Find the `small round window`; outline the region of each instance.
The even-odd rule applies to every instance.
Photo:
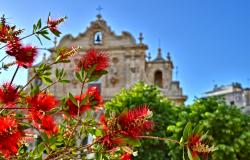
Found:
[[[102,38],[102,32],[98,31],[99,32],[95,32],[94,37],[94,44],[102,44],[102,40],[103,36]]]

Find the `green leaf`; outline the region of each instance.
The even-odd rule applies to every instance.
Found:
[[[57,37],[59,37],[61,33],[60,31],[56,30],[49,30]]]
[[[109,72],[105,70],[100,70],[102,71],[98,71],[98,74],[103,75],[107,74]]]
[[[78,106],[77,100],[75,99],[73,95],[69,92],[69,97],[71,101],[72,101],[74,105]]]
[[[202,124],[198,124],[198,126],[197,124],[193,130],[193,134],[201,135],[199,134],[201,134],[204,127],[204,125]]]
[[[42,81],[47,84],[50,84],[54,82],[48,77],[43,76],[42,78],[41,76]]]
[[[183,146],[183,160],[185,160],[185,148]]]
[[[41,132],[41,136],[44,142],[49,142],[49,139],[47,134],[43,132]]]
[[[39,36],[37,35],[35,35],[36,37],[39,41],[42,46],[43,44]]]
[[[69,80],[61,80],[58,82],[65,83],[69,83],[71,81]]]
[[[18,154],[20,155],[24,154],[27,150],[28,148],[23,144],[18,150]]]
[[[189,160],[194,160],[192,156],[192,154],[189,148],[187,148],[187,149]]]
[[[83,80],[81,76],[77,71],[75,74],[75,77],[81,82],[83,82]]]
[[[185,127],[183,131],[183,141],[186,142],[191,133],[192,129],[192,125],[191,122],[188,122]]]
[[[58,107],[56,108],[55,108],[49,111],[49,114],[54,114],[60,111],[60,108]]]
[[[58,61],[61,63],[69,63],[71,61],[67,59],[63,59],[63,60]]]
[[[95,131],[95,136],[98,137],[103,135],[102,130],[98,129]]]
[[[59,70],[60,69],[56,68],[56,78],[59,79]]]
[[[37,29],[40,29],[41,27],[41,17],[38,21],[36,27],[37,25]]]
[[[50,40],[52,40],[45,34],[41,34],[45,39]]]
[[[89,98],[89,95],[86,95],[82,101],[81,100],[80,106],[85,105],[85,104]]]
[[[125,138],[124,136],[124,140],[130,145],[134,147],[140,147],[141,145],[141,143],[139,139]]]
[[[37,27],[34,23],[33,25],[33,33],[35,33],[37,29]]]
[[[60,79],[63,78],[65,74],[64,69],[61,69],[60,74],[59,72],[60,78]]]
[[[93,75],[89,78],[88,82],[91,82],[96,81],[102,76],[100,75]]]
[[[206,133],[201,136],[200,141],[201,141],[205,140],[208,136],[208,130]]]
[[[30,123],[25,122],[21,122],[19,123],[22,129],[23,130],[27,129],[31,127]]]
[[[34,159],[41,158],[43,153],[45,149],[45,147],[44,143],[41,143],[37,146],[36,146],[33,152],[33,156],[35,157],[33,157]]]
[[[94,71],[96,67],[96,64],[94,65],[89,69],[87,71],[87,76],[89,79],[92,75],[92,74]],[[82,69],[83,71],[83,68]]]

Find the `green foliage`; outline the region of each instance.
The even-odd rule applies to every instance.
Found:
[[[188,107],[182,108],[183,110],[179,112],[176,124],[168,126],[167,131],[171,132],[173,133],[172,138],[181,138],[182,129],[189,120],[194,124],[203,124],[205,130],[208,130],[210,135],[214,138],[213,141],[217,147],[217,151],[213,152],[212,159],[217,160],[223,160],[225,159],[230,160],[243,159],[241,160],[247,159],[250,154],[250,126],[249,119],[250,121],[250,116],[242,113],[240,110],[233,106],[229,106],[222,101],[214,98],[208,99],[199,99],[193,104]],[[170,154],[172,158],[170,159],[179,159],[176,157],[181,157],[182,153],[180,152],[179,147],[172,145],[174,144],[168,144],[171,149]]]
[[[124,109],[128,108],[132,108],[139,105],[146,104],[148,105],[153,114],[152,120],[155,122],[154,132],[149,135],[160,137],[164,137],[168,136],[166,132],[166,127],[170,124],[175,124],[174,121],[177,117],[177,115],[173,113],[178,113],[179,107],[174,107],[168,100],[164,99],[159,90],[154,86],[147,85],[142,82],[138,82],[140,83],[135,84],[131,89],[127,90],[124,89],[109,102],[105,103],[106,114],[108,115],[113,114],[117,114],[121,113]],[[138,156],[133,159],[153,160],[158,159],[156,160],[166,159],[168,156],[168,152],[166,151],[167,145],[164,141],[148,140],[143,140],[140,148],[138,148]]]
[[[152,118],[155,123],[154,132],[149,135],[161,137],[170,137],[171,139],[180,140],[182,136],[186,137],[192,126],[186,125],[189,122],[198,127],[193,129],[193,132],[198,133],[204,129],[210,131],[207,133],[213,137],[212,141],[216,146],[217,150],[213,152],[211,159],[218,160],[233,160],[237,159],[241,160],[248,159],[248,155],[250,155],[250,116],[242,113],[240,110],[233,106],[230,106],[221,100],[213,98],[209,99],[198,99],[191,105],[187,107],[180,106],[176,106],[164,98],[156,87],[147,85],[142,82],[140,82],[128,90],[124,89],[109,102],[106,103],[106,115],[121,113],[124,109],[134,107],[141,104],[148,104],[150,108],[154,113]],[[138,159],[151,160],[155,159],[159,160],[164,159],[168,159],[175,160],[182,159],[183,155],[183,151],[182,147],[173,143],[151,140],[143,140],[140,148],[138,148],[138,157],[134,157],[134,159]],[[183,136],[183,133],[185,126],[187,127]],[[187,141],[182,139],[181,141]]]

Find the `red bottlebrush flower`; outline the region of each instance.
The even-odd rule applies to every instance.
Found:
[[[91,68],[95,65],[96,65],[94,72],[96,72],[104,70],[109,66],[109,59],[107,54],[100,50],[90,49],[88,50],[87,50],[85,54],[82,56],[80,61],[77,66],[77,70],[81,70],[79,69],[84,68],[86,70],[90,69]]]
[[[128,136],[135,138],[138,136],[142,135],[145,132],[152,131],[153,123],[152,121],[147,120],[152,114],[152,113],[147,106],[141,106],[128,110],[127,112],[123,112],[118,118],[118,122],[121,127],[122,133]]]
[[[124,153],[120,158],[120,160],[132,160],[131,154],[127,153]]]
[[[64,20],[66,19],[66,17],[57,19],[53,19],[49,16],[47,21],[47,25],[50,31],[57,36],[58,36],[62,33],[58,30],[57,26],[61,23],[65,21]]]
[[[7,49],[6,53],[11,56],[16,56],[17,54],[21,53],[21,49],[22,45],[19,38],[18,37],[14,37],[9,41],[8,41],[7,45]]]
[[[9,83],[5,83],[1,86],[0,91],[0,102],[8,106],[10,106],[14,105],[19,97],[19,92],[18,94],[17,88]]]
[[[13,26],[12,27],[6,24],[6,20],[4,16],[2,18],[1,16],[0,27],[0,42],[7,43],[5,42],[9,41],[14,38],[22,32],[22,30],[16,30],[16,28],[17,27]]]
[[[209,154],[215,150],[216,150],[214,146],[211,146],[211,147],[207,144],[203,142],[202,142],[201,138],[202,139],[200,135],[195,134],[188,137],[188,144],[187,146],[190,150],[192,154],[192,157],[195,159],[199,157],[201,154],[202,158],[202,159],[207,160],[208,158],[208,154]]]
[[[24,46],[20,48],[20,52],[17,54],[15,56],[17,62],[16,63],[20,66],[25,67],[23,68],[31,67],[34,61],[36,56],[37,56],[38,51],[36,50],[38,49],[29,45],[28,46]]]
[[[19,38],[18,37],[14,37],[8,42],[7,46],[8,48],[6,52],[8,54],[15,57],[16,59],[16,63],[20,66],[24,67],[25,68],[32,66],[33,63],[37,54],[38,53],[37,48],[33,47],[29,45],[25,46],[22,45]]]
[[[100,122],[102,125],[103,126],[102,129],[107,135],[109,131],[109,129],[107,123],[106,118],[104,113],[102,113],[102,115],[100,117]]]
[[[27,97],[26,100],[27,102],[30,106],[32,110],[47,112],[56,107],[58,103],[58,102],[54,96],[52,95],[47,94],[43,93],[40,93],[32,97]]]
[[[53,118],[50,116],[47,115],[45,116],[41,119],[41,124],[38,126],[40,126],[39,128],[43,130],[45,133],[49,135],[58,133],[58,127],[55,122]]]
[[[191,135],[188,139],[188,148],[190,148],[192,153],[192,157],[195,158],[196,158],[200,155],[199,154],[197,151],[193,150],[194,147],[201,143],[200,138],[202,138],[198,135]]]
[[[3,25],[5,24],[0,23],[0,42],[6,43],[9,39],[10,37],[10,32],[9,34],[10,30],[10,27],[7,25]]]
[[[188,139],[188,145],[190,148],[200,143],[201,143],[200,138],[202,138],[198,135],[191,135]]]
[[[29,120],[33,120],[35,123],[36,126],[39,122],[40,124],[42,119],[45,115],[45,113],[43,112],[32,109],[30,113]]]
[[[116,135],[109,134],[105,136],[104,136],[101,141],[102,145],[108,148],[109,149],[115,148],[115,147],[120,145],[125,144],[125,142],[122,137],[116,137]]]
[[[68,108],[68,112],[71,116],[75,116],[78,115],[78,106],[73,103],[69,98],[66,103],[68,104],[66,105],[70,108]],[[79,114],[84,113],[85,111],[90,109],[90,106],[87,104],[83,104],[85,105],[81,105],[79,110]],[[85,97],[85,95],[83,94],[80,96],[76,96],[74,97],[77,102],[78,100],[81,104],[81,102]]]
[[[103,106],[103,101],[101,96],[100,93],[99,89],[95,86],[90,86],[92,87],[89,87],[87,91],[87,95],[89,96],[89,100],[90,104],[95,106],[97,109]]]
[[[0,152],[2,152],[6,158],[7,157],[10,155],[15,154],[16,154],[18,150],[18,144],[19,144],[22,137],[22,133],[19,129],[18,122],[17,124],[16,120],[9,116],[5,117],[1,117],[0,120]]]

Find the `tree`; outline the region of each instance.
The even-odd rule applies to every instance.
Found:
[[[154,131],[151,135],[153,136],[162,137],[170,136],[166,132],[167,125],[174,124],[178,116],[176,113],[180,111],[183,106],[176,106],[166,99],[165,99],[156,86],[148,85],[142,82],[139,82],[129,89],[128,90],[124,89],[109,102],[105,103],[106,114],[112,114],[114,113],[119,114],[123,110],[132,108],[141,104],[148,104],[149,108],[153,111],[152,119],[155,123]],[[168,155],[167,144],[163,141],[158,141],[147,139],[142,142],[141,146],[138,150],[138,157],[135,157],[135,159],[154,160],[156,159],[161,160],[167,159]],[[176,139],[177,141],[180,139]],[[177,144],[172,144],[175,145]]]
[[[213,138],[213,140],[217,147],[217,151],[212,154],[212,159],[219,160],[225,160],[223,159],[232,160],[243,160],[247,159],[250,154],[250,116],[241,112],[236,106],[231,106],[226,104],[223,100],[214,98],[209,98],[207,99],[197,99],[193,104],[188,107],[183,108],[183,109],[178,115],[177,121],[175,125],[171,125],[167,127],[168,132],[172,132],[172,138],[180,138],[182,133],[182,129],[187,122],[189,121],[195,124],[199,123],[203,125],[208,132]],[[181,154],[178,147],[168,143],[168,144],[171,149],[171,157],[181,156]]]

